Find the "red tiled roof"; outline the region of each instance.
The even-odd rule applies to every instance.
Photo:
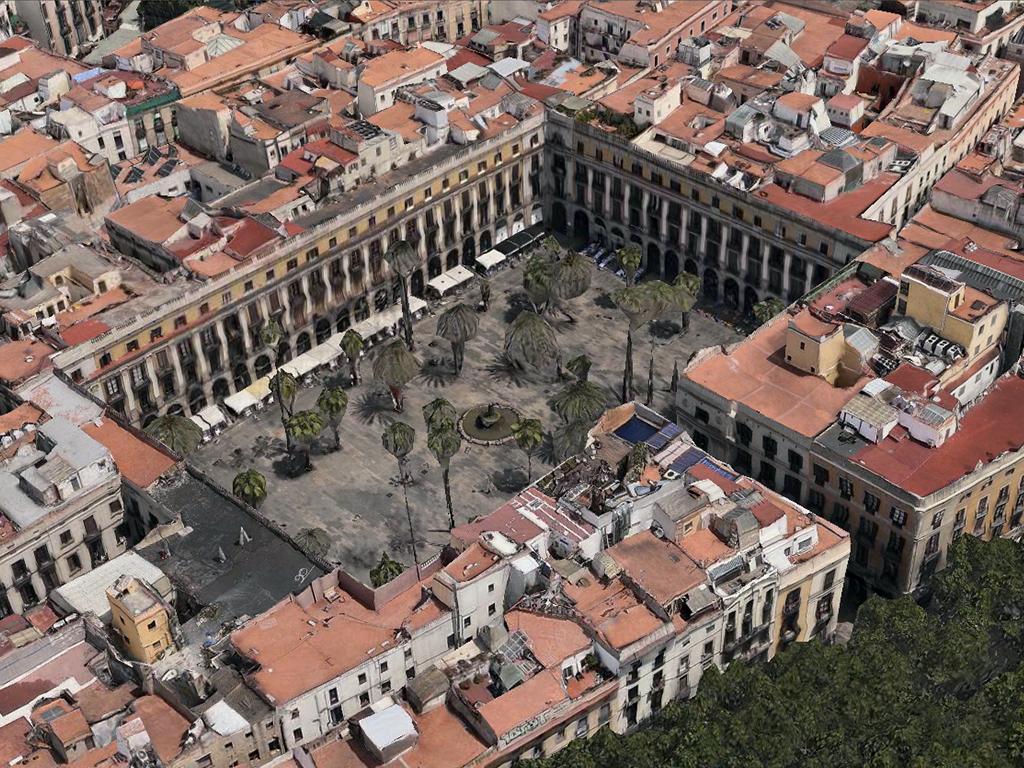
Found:
[[[87,434],[109,450],[121,475],[140,488],[146,488],[175,465],[175,460],[110,419],[103,418],[96,421],[84,424],[82,428]]]

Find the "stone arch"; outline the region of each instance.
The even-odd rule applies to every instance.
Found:
[[[573,225],[573,231],[575,236],[585,242],[590,240],[590,235],[589,218],[585,211],[581,209],[577,209],[574,214]]]
[[[144,429],[157,418],[157,414],[153,413],[149,413],[143,418],[141,423],[143,429]],[[175,406],[178,407],[180,411],[180,406]]]
[[[246,388],[251,384],[251,379],[248,367],[245,363],[239,363],[235,365],[233,372],[233,381],[236,392]]]
[[[534,225],[543,222],[543,207],[539,204],[534,204],[531,209],[531,218],[530,223]]]
[[[282,364],[288,361],[292,358],[292,350],[288,340],[282,340],[278,347],[277,356],[278,364]]]
[[[480,234],[479,241],[479,250],[481,254],[489,251],[492,247],[492,236],[490,230],[486,229]]]
[[[462,251],[462,263],[464,266],[471,267],[475,264],[476,252],[476,242],[473,237],[469,237],[464,240]]]
[[[700,274],[698,267],[694,259],[688,258],[685,262],[684,267],[684,271],[689,274],[696,275]]]
[[[710,268],[704,270],[702,281],[703,292],[706,299],[717,301],[718,297],[718,275],[716,271]]]
[[[167,415],[176,416],[184,416],[184,409],[182,405],[178,403],[170,405],[167,411]]]
[[[452,269],[459,265],[459,252],[457,249],[453,249],[447,254],[446,261],[446,270]]]
[[[747,286],[744,291],[744,312],[747,314],[752,314],[754,306],[759,302],[759,298],[755,289],[749,286]]]
[[[444,270],[443,264],[440,255],[434,254],[428,261],[427,270],[428,268],[428,279],[432,279],[440,275]]]
[[[317,344],[322,344],[329,338],[332,333],[330,318],[322,317],[316,320],[314,328]]]
[[[652,242],[648,244],[646,255],[646,263],[644,267],[647,274],[656,275],[661,274],[661,254],[660,250],[656,244]]]
[[[208,404],[204,393],[201,388],[196,387],[189,391],[188,401],[189,409],[192,414],[196,414]]]
[[[312,340],[308,332],[303,332],[298,335],[296,342],[296,354],[299,355],[309,351],[312,347]]]
[[[666,252],[664,259],[663,280],[671,282],[679,275],[679,257],[672,249]]]
[[[212,389],[213,398],[217,401],[222,401],[231,394],[231,389],[228,380],[224,378],[218,378],[213,382]]]
[[[357,299],[354,312],[356,321],[360,322],[367,319],[369,317],[370,311],[368,302],[365,296],[362,296]]]
[[[614,249],[622,247],[625,243],[625,239],[622,230],[617,227],[613,227],[611,231],[611,241],[610,246]]]
[[[255,361],[254,368],[257,378],[268,376],[272,369],[272,365],[270,359],[267,355],[259,355]]]
[[[732,278],[727,278],[723,284],[723,297],[726,304],[731,307],[738,308],[740,300],[740,292],[738,283]]]
[[[552,205],[552,229],[560,233],[566,233],[567,216],[564,204],[559,201],[555,201]]]
[[[422,298],[425,287],[425,283],[422,269],[417,269],[412,273],[410,281],[410,291],[412,295]]]

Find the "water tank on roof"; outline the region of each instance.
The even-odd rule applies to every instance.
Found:
[[[516,544],[498,531],[486,531],[480,534],[479,540],[480,544],[486,549],[501,557],[508,557],[515,554],[518,548]]]

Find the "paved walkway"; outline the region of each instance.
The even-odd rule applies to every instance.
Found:
[[[326,556],[362,579],[384,550],[405,563],[413,562],[396,462],[381,446],[381,431],[395,417],[386,392],[372,381],[369,356],[363,365],[364,384],[349,390],[349,409],[341,427],[342,450],[334,453],[329,429],[313,455],[314,472],[292,479],[280,472],[284,457],[284,438],[276,406],[233,425],[192,459],[226,489],[238,471],[253,466],[268,477],[268,497],[260,510],[294,535],[305,529],[323,529],[332,543]],[[457,380],[451,373],[449,344],[434,336],[437,315],[427,315],[415,325],[416,353],[423,365],[423,374],[409,386],[403,418],[417,430],[417,442],[409,463],[414,480],[408,490],[421,560],[433,554],[447,539],[447,516],[439,468],[427,448],[421,406],[440,395],[450,400],[460,411],[475,404],[498,401],[514,404],[526,416],[541,419],[548,431],[558,422],[546,402],[560,387],[560,382],[528,378],[508,370],[500,361],[506,327],[525,303],[519,265],[493,277],[491,309],[481,317],[479,336],[468,345],[463,373]],[[625,347],[625,323],[607,295],[623,284],[608,272],[597,272],[592,290],[569,307],[578,322],[553,319],[564,361],[584,352],[594,361],[590,379],[607,389],[609,406],[616,404]],[[526,457],[512,445],[487,448],[464,444],[462,452],[451,461],[456,520],[460,522],[488,513],[526,484]],[[643,398],[653,340],[655,347],[656,391],[653,405],[671,416],[669,385],[674,361],[682,367],[696,349],[737,340],[733,329],[695,312],[686,335],[677,334],[678,323],[663,323],[652,333],[640,332],[634,342],[637,390]],[[319,384],[300,391],[295,409],[314,408]],[[545,471],[544,457],[534,457],[534,476]],[[479,296],[474,286],[464,298],[474,304]]]

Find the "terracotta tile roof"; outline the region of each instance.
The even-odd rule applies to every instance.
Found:
[[[693,588],[704,582],[706,577],[704,571],[674,543],[660,539],[648,531],[628,537],[605,551],[633,581],[637,583],[660,604],[666,606]]]
[[[517,610],[511,610],[504,616],[509,632],[520,630],[527,635],[530,649],[541,664],[548,668],[558,670],[564,660],[581,652],[591,646],[591,641],[580,627],[571,620]]]
[[[981,401],[962,418],[958,431],[940,447],[931,448],[906,436],[901,439],[886,438],[877,444],[869,444],[853,456],[851,460],[902,489],[921,497],[937,492],[975,469],[979,463],[989,463],[1007,451],[1016,451],[1024,447],[1024,380],[1014,375],[1004,375]]]
[[[29,129],[24,129],[0,141],[0,172],[6,171],[31,160],[58,146],[58,142],[49,137]]]
[[[489,514],[475,521],[458,526],[451,531],[451,541],[462,549],[477,541],[481,533],[488,531],[497,531],[519,545],[523,545],[543,534],[543,530],[533,522],[525,517],[519,510],[530,503],[555,505],[555,501],[535,488],[528,488]]]
[[[26,402],[20,404],[16,407],[0,416],[0,434],[4,434],[16,429],[20,429],[27,424],[37,424],[43,415],[43,411],[31,403]]]
[[[574,602],[579,613],[600,638],[613,648],[622,650],[652,634],[663,626],[663,622],[635,597],[632,591],[618,578],[604,584],[588,578],[579,585],[569,584],[565,585],[565,594]]]
[[[866,39],[846,34],[843,34],[832,43],[826,50],[826,55],[832,57],[849,61],[852,61],[860,55],[870,42]]]
[[[21,382],[42,371],[53,367],[50,357],[55,350],[42,342],[29,338],[12,341],[0,345],[0,380],[10,383]]]
[[[491,568],[500,559],[496,554],[484,549],[479,543],[475,542],[444,568],[444,572],[453,578],[456,582],[463,583],[471,581]]]
[[[393,81],[416,76],[443,62],[444,57],[428,48],[419,47],[409,50],[396,50],[366,61],[359,77],[360,83],[374,88],[384,86]]]
[[[679,547],[697,563],[702,567],[707,567],[712,564],[736,553],[734,549],[726,544],[709,529],[703,528],[695,531],[679,540]]]
[[[181,751],[184,740],[191,723],[157,695],[148,695],[135,699],[131,709],[142,718],[157,756],[164,765],[172,764]]]
[[[138,437],[109,418],[103,418],[82,425],[83,431],[109,450],[121,475],[140,488],[147,488],[176,464],[174,459]]]
[[[783,362],[789,314],[784,313],[726,352],[716,352],[694,362],[684,373],[685,378],[727,400],[733,400],[801,435],[813,437],[832,424],[845,404],[857,394],[868,378],[863,376],[849,388],[834,387],[822,378],[796,370]]]
[[[499,738],[521,724],[568,700],[568,696],[563,686],[560,674],[554,671],[542,670],[533,677],[497,698],[483,704],[477,710],[479,714]]]

